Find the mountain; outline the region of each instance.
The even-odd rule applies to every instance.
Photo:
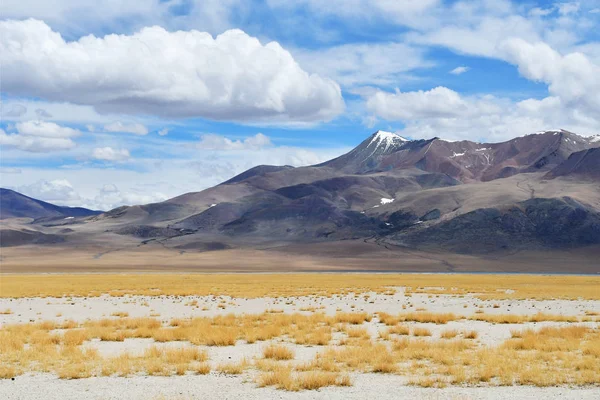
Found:
[[[241,248],[262,249],[289,249],[308,244],[317,244],[353,243],[357,240],[376,244],[386,251],[406,249],[487,255],[546,250],[568,251],[572,249],[600,245],[600,186],[598,182],[600,142],[596,137],[588,138],[563,130],[552,130],[524,136],[500,143],[453,142],[435,137],[427,140],[409,140],[390,132],[376,131],[348,153],[318,165],[302,167],[259,165],[207,190],[184,194],[160,203],[120,207],[111,211],[81,219],[66,231],[61,220],[35,222],[23,228],[49,235],[48,242],[64,241],[63,245],[90,245],[118,249],[125,245],[136,247],[157,243],[163,248],[186,252]]]
[[[571,176],[573,177],[600,181],[600,148],[591,148],[571,154],[566,160],[551,171],[546,176],[549,178],[554,178],[562,176]]]
[[[463,182],[486,181],[507,177],[523,172],[533,172],[550,168],[559,164],[568,158],[570,154],[589,148],[592,144],[591,140],[564,130],[547,131],[521,137],[502,143],[484,144],[467,141],[451,142],[436,138],[425,140],[409,141],[392,133],[378,131],[350,152],[342,156],[321,165],[349,173],[360,174],[412,168],[430,172],[442,173]]]
[[[79,207],[67,207],[59,206],[29,197],[9,189],[0,188],[0,219],[15,218],[23,217],[36,219],[41,218],[68,218],[83,217],[100,214],[102,211],[95,211]]]

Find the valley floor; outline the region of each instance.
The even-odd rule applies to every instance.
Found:
[[[0,378],[0,399],[198,399],[202,398],[345,399],[379,398],[468,399],[597,399],[600,395],[600,277],[589,276],[300,274],[208,275],[148,274],[130,275],[1,275],[0,320]]]

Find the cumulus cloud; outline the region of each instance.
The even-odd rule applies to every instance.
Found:
[[[101,210],[109,210],[124,205],[147,204],[166,200],[168,197],[160,192],[142,191],[138,188],[131,188],[122,192],[115,184],[109,183],[103,184],[88,195],[83,195],[78,192],[69,179],[51,179],[53,180],[40,179],[30,184],[10,186],[15,190],[28,196],[55,204],[67,206],[78,206]]]
[[[108,132],[121,132],[130,133],[138,135],[144,135],[148,134],[148,129],[143,124],[137,123],[125,124],[121,122],[117,121],[104,126],[104,130]]]
[[[74,148],[77,144],[71,139],[78,136],[82,133],[79,130],[59,125],[51,122],[33,121],[15,123],[15,133],[7,133],[0,128],[0,145],[16,148],[20,150],[32,152],[48,152],[66,150]]]
[[[477,101],[466,101],[456,92],[445,87],[437,87],[427,91],[402,92],[398,90],[394,93],[378,91],[367,99],[367,108],[376,115],[388,120],[410,120],[440,118],[468,117],[474,114],[499,112],[499,110],[494,104],[484,98]]]
[[[169,117],[201,117],[218,120],[255,121],[286,123],[311,123],[330,120],[342,112],[344,105],[339,86],[333,81],[302,70],[288,51],[275,42],[264,44],[240,30],[229,30],[214,38],[206,32],[192,31],[169,32],[158,26],[144,28],[133,35],[84,36],[77,41],[67,41],[42,21],[30,19],[24,21],[8,20],[0,22],[0,51],[3,55],[3,91],[15,95],[40,97],[49,100],[91,105],[100,112],[147,114]]]
[[[200,149],[209,150],[255,150],[267,147],[272,145],[272,143],[268,137],[260,132],[255,135],[242,140],[232,140],[220,135],[212,134],[207,134],[202,136],[200,142],[197,147]]]
[[[127,192],[123,192],[114,184],[104,184],[93,199],[87,200],[96,208],[102,210],[109,210],[124,205],[130,205],[154,203],[166,200],[168,197],[161,193],[156,192],[152,193]]]
[[[62,205],[67,205],[78,204],[81,200],[81,198],[67,179],[55,179],[53,180],[38,180],[38,181],[28,185],[23,185],[16,187],[17,191],[31,197],[41,200]]]
[[[220,33],[232,26],[231,19],[233,15],[239,17],[243,16],[248,8],[245,0],[146,0],[126,1],[104,0],[87,1],[71,0],[54,0],[50,2],[43,0],[2,0],[2,17],[17,19],[35,18],[43,20],[72,36],[96,32],[114,31],[117,27],[127,29],[136,30],[144,26],[158,25],[174,29],[188,29],[192,27],[199,27],[212,33]]]
[[[528,99],[517,102],[489,95],[479,96],[462,96],[456,92],[444,87],[438,87],[427,91],[401,92],[391,93],[379,91],[367,99],[367,106],[374,116],[390,121],[400,121],[405,125],[400,134],[416,139],[438,137],[455,140],[473,140],[502,141],[541,130],[562,128],[585,135],[597,133],[600,122],[592,117],[582,114],[579,110],[568,107],[559,97],[550,96],[540,100]]]
[[[114,149],[110,147],[104,147],[100,148],[95,148],[92,153],[93,158],[99,160],[119,162],[128,160],[130,157],[130,152],[126,149]]]
[[[469,67],[465,66],[459,66],[448,72],[451,74],[456,75],[460,75],[469,71],[470,69]]]
[[[547,83],[550,94],[560,98],[562,102],[589,114],[593,117],[598,117],[598,110],[600,110],[600,64],[595,63],[583,53],[577,52],[562,55],[544,42],[531,43],[521,39],[514,38],[504,41],[500,48],[506,55],[507,59],[516,65],[521,75],[528,79]]]
[[[170,129],[171,128],[164,128],[162,129],[157,132],[159,136],[165,136],[169,133]]]
[[[331,77],[345,87],[353,87],[359,85],[388,85],[395,82],[414,69],[432,66],[432,62],[425,60],[424,50],[401,43],[391,43],[380,44],[373,43],[363,44],[349,44],[316,50],[297,50],[293,52],[303,68],[321,75]]]

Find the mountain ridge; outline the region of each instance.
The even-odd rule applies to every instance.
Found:
[[[186,193],[160,203],[120,207],[101,214],[77,218],[71,232],[61,233],[61,221],[46,221],[35,226],[41,233],[58,236],[68,243],[85,243],[89,240],[108,241],[129,241],[143,245],[154,241],[168,248],[203,251],[210,249],[245,247],[258,248],[278,246],[284,243],[317,243],[372,238],[392,246],[487,254],[530,249],[564,249],[600,244],[600,189],[595,171],[600,142],[562,130],[540,132],[498,143],[454,142],[441,139],[409,140],[390,132],[376,131],[346,154],[320,164],[302,167],[260,165],[241,173],[218,185],[199,192]],[[540,227],[549,220],[560,221],[564,228],[558,241],[547,239],[547,230],[537,230],[530,223],[534,218]],[[569,226],[569,217],[585,214],[585,228]],[[461,233],[466,225],[474,234]]]

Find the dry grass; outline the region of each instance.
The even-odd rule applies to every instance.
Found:
[[[129,316],[129,313],[127,312],[115,312],[111,313],[111,316],[117,317],[124,318]]]
[[[464,331],[463,333],[463,337],[466,339],[477,339],[478,335],[478,332],[474,330],[469,330],[471,331]]]
[[[350,338],[369,339],[372,337],[371,336],[368,331],[367,328],[361,327],[355,327],[349,326],[351,327],[345,327],[344,330],[348,336]]]
[[[257,378],[258,387],[273,386],[281,390],[293,391],[306,390],[315,390],[329,386],[351,386],[352,382],[348,374],[341,374],[334,372],[316,370],[304,372],[299,372],[293,371],[291,367],[286,365],[278,365],[270,370],[261,374]]]
[[[498,324],[520,324],[530,322],[578,322],[581,318],[574,316],[570,316],[540,313],[542,312],[532,315],[504,314],[489,314],[481,313],[468,318],[472,320],[483,321]]]
[[[408,325],[400,324],[393,326],[386,331],[390,334],[405,335],[409,335],[410,333],[410,329]]]
[[[230,375],[238,375],[243,373],[245,369],[249,366],[248,360],[244,358],[240,361],[236,362],[223,363],[218,365],[216,369],[218,371]]]
[[[95,275],[93,280],[86,274],[68,275],[3,275],[3,285],[1,297],[74,296],[97,296],[104,293],[119,296],[130,294],[155,296],[160,295],[223,295],[235,297],[254,298],[269,296],[276,297],[313,295],[328,296],[341,294],[373,292],[384,294],[394,287],[407,287],[406,294],[417,293],[427,293],[461,295],[472,294],[479,299],[576,299],[580,298],[600,300],[600,277],[586,276],[493,275],[465,275],[371,274],[271,274],[149,274],[109,274]]]
[[[294,358],[294,351],[287,347],[280,345],[272,344],[263,349],[263,356],[268,359],[281,360],[290,360]]]
[[[365,312],[357,313],[352,313],[340,312],[335,315],[335,323],[344,323],[357,325],[362,323],[371,321],[372,315]]]
[[[416,327],[412,329],[412,335],[419,337],[430,336],[432,335],[432,333],[429,329],[420,327]]]
[[[450,321],[453,321],[465,318],[451,313],[443,313],[421,312],[416,312],[414,313],[408,313],[400,314],[399,317],[401,321],[417,322],[424,323],[445,324]]]
[[[258,380],[260,385],[273,386],[286,390],[301,390],[333,385],[349,385],[349,376],[344,374],[351,371],[406,375],[413,384],[424,386],[467,385],[530,385],[543,386],[559,384],[578,385],[598,384],[600,380],[600,330],[573,324],[562,327],[551,326],[538,329],[512,330],[512,338],[497,346],[481,346],[471,339],[476,338],[476,331],[445,330],[439,335],[447,340],[388,335],[378,339],[368,338],[366,327],[347,322],[340,326],[338,320],[356,320],[344,315],[340,318],[317,313],[309,315],[295,314],[226,315],[226,316],[174,320],[163,324],[151,318],[124,318],[89,321],[79,324],[69,321],[60,324],[48,322],[3,326],[0,330],[0,377],[10,378],[29,371],[53,373],[63,379],[77,379],[92,376],[130,376],[136,374],[167,376],[191,373],[205,374],[210,372],[206,352],[195,346],[166,347],[158,345],[151,347],[141,355],[122,354],[112,357],[102,357],[94,350],[81,345],[89,338],[114,336],[114,340],[132,337],[161,337],[168,341],[186,340],[214,346],[213,329],[219,335],[227,332],[235,340],[269,340],[274,339],[296,341],[315,333],[331,335],[334,329],[346,331],[346,344],[323,348],[311,361],[299,364],[285,361],[293,359],[292,349],[285,344],[272,344],[263,348],[263,357],[253,364],[260,372]],[[218,365],[215,371],[238,376],[253,365],[245,360]],[[408,325],[398,324],[384,328],[397,335],[404,333]],[[426,335],[429,330],[422,327],[413,327],[413,335]],[[67,325],[66,332],[54,331]]]
[[[259,387],[274,386],[278,389],[292,391],[300,390],[292,376],[292,371],[290,367],[282,365],[278,365],[270,370],[259,375],[257,379],[257,383]]]
[[[447,330],[442,332],[440,336],[441,338],[446,339],[451,339],[456,337],[457,335],[458,337],[459,331],[457,330],[453,329],[451,330]]]

